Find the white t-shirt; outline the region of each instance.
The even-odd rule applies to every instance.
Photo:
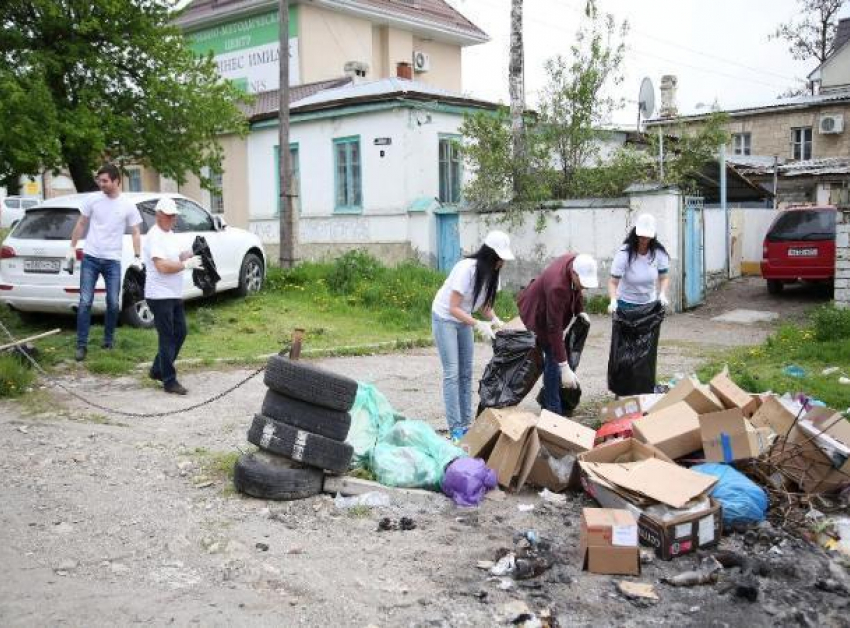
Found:
[[[636,255],[630,264],[627,246],[623,245],[613,259],[611,269],[611,276],[620,279],[617,294],[617,298],[628,303],[641,305],[653,302],[657,299],[656,292],[658,276],[669,271],[669,257],[665,252],[658,250],[653,257],[649,252],[645,255]]]
[[[179,261],[181,251],[177,236],[171,231],[165,232],[155,225],[146,233],[143,249],[143,259],[146,267],[145,298],[156,299],[167,299],[182,298],[183,276],[183,271],[172,273],[160,273],[153,262],[154,258],[173,261]]]
[[[432,304],[432,312],[443,319],[461,322],[449,312],[450,306],[450,298],[453,291],[460,293],[463,297],[460,306],[462,310],[470,314],[482,306],[486,297],[484,286],[474,307],[472,302],[476,271],[476,259],[463,259],[455,265],[435,297]]]
[[[122,260],[123,237],[127,228],[140,224],[142,220],[136,205],[121,195],[113,199],[100,192],[91,195],[85,200],[81,209],[81,214],[89,218],[89,225],[83,249],[84,253],[98,258],[118,261]]]

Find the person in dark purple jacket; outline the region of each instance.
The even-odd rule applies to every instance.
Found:
[[[560,387],[573,388],[578,387],[578,379],[569,364],[564,341],[564,334],[574,317],[581,316],[586,319],[582,289],[598,287],[597,262],[589,255],[568,253],[556,259],[534,280],[520,292],[517,300],[521,319],[527,329],[535,333],[538,345],[542,350],[544,357],[543,390],[544,409],[563,415],[560,394]]]

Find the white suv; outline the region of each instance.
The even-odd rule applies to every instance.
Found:
[[[68,313],[75,311],[79,301],[79,262],[75,264],[71,275],[63,268],[64,256],[70,246],[71,234],[86,194],[77,194],[51,199],[29,210],[5,240],[0,251],[0,301],[18,311]],[[173,198],[180,212],[174,229],[184,249],[190,249],[196,236],[203,236],[208,244],[221,279],[216,288],[217,292],[234,289],[243,295],[261,290],[265,277],[266,257],[260,239],[248,231],[228,226],[220,216],[211,214],[193,200],[177,194],[155,193],[127,193],[123,195],[137,205],[143,220],[141,227],[143,242],[147,231],[155,222],[155,206],[158,199],[167,196]],[[129,302],[126,286],[122,282],[121,306],[123,322],[136,327],[152,327],[153,316],[145,301]],[[122,277],[126,282],[126,271],[133,259],[132,239],[129,230],[124,237],[122,257]],[[188,299],[200,297],[203,293],[193,284],[192,273],[184,273],[183,298]],[[101,278],[96,286],[93,307],[95,313],[105,313],[105,287]],[[82,241],[78,244],[77,259],[82,260]]]
[[[9,228],[16,221],[22,219],[26,210],[39,204],[40,200],[36,197],[8,196],[0,200],[0,228]]]

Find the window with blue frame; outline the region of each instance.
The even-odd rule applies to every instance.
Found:
[[[126,171],[126,181],[124,190],[128,192],[142,192],[142,185],[141,168],[128,168]]]
[[[445,136],[439,138],[439,199],[442,204],[456,204],[460,202],[461,194],[461,163],[459,137],[455,136]]]
[[[351,137],[337,138],[333,140],[334,160],[335,210],[342,212],[356,212],[362,210],[362,179],[361,168],[360,135]]]
[[[299,148],[298,143],[290,143],[290,155],[291,185],[290,194],[294,194],[293,201],[293,205],[294,211],[300,213],[301,208],[300,195],[300,171]],[[279,175],[280,161],[279,145],[274,145],[275,169],[275,175],[276,211],[275,215],[279,215],[281,210],[280,197],[280,179]]]

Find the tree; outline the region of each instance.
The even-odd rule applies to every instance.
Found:
[[[45,168],[67,167],[79,192],[94,189],[93,174],[102,159],[142,162],[182,184],[191,172],[207,187],[211,186],[210,174],[221,172],[222,149],[217,139],[220,134],[246,131],[245,118],[237,105],[245,98],[233,85],[219,77],[211,55],[199,58],[188,48],[180,31],[172,24],[174,0],[30,0],[7,3],[0,19],[0,58],[14,82],[37,93],[39,107],[23,109],[4,92],[0,92],[0,110],[15,110],[15,127],[7,134],[0,134],[0,154],[5,155],[18,135],[33,126],[40,129],[31,153],[19,155],[11,169],[25,167],[31,174],[38,170],[35,163]],[[4,176],[10,168],[0,160]]]
[[[726,128],[730,117],[724,112],[716,111],[711,113],[703,124],[695,128],[681,128],[677,131],[673,142],[665,142],[664,167],[664,178],[660,177],[660,163],[653,161],[654,180],[677,186],[685,192],[694,191],[698,187],[696,183],[705,165],[716,160],[719,146],[728,144],[730,135]],[[650,155],[659,154],[659,138],[654,134],[650,134]]]
[[[831,51],[838,24],[838,13],[847,0],[796,0],[799,8],[798,14],[799,18],[778,26],[776,30],[768,39],[782,39],[788,43],[791,54],[794,59],[803,61],[816,60],[819,64],[825,60]]]
[[[612,112],[624,104],[623,99],[615,99],[606,92],[609,88],[622,83],[623,77],[620,70],[625,49],[624,39],[628,31],[628,25],[625,21],[618,27],[612,15],[600,16],[592,4],[588,9],[589,24],[580,29],[571,48],[572,59],[568,60],[559,55],[547,61],[545,66],[549,81],[541,93],[540,120],[544,135],[558,161],[560,173],[556,191],[565,196],[577,192],[572,186],[574,173],[581,168],[594,165],[598,154],[598,139],[605,134],[599,131],[600,126],[609,119]]]
[[[509,69],[509,81],[512,145],[513,154],[517,157],[517,163],[523,161],[525,150],[525,133],[524,120],[525,102],[524,77],[523,16],[523,0],[511,0],[511,31]],[[513,184],[515,194],[520,195],[520,172],[515,172]]]

